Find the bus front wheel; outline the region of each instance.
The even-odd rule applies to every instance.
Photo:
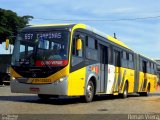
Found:
[[[81,96],[82,99],[86,102],[91,102],[93,100],[95,93],[95,87],[92,81],[90,80],[87,85],[86,88],[86,92],[85,96]]]

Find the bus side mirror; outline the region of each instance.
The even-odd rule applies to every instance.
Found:
[[[79,37],[79,39],[77,39],[76,44],[76,48],[77,50],[81,50],[82,48],[82,41]]]
[[[9,46],[9,39],[6,39],[6,50],[8,50]]]

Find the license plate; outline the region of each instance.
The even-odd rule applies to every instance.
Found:
[[[41,90],[38,88],[30,88],[30,91],[33,93],[37,93]]]
[[[51,83],[51,79],[42,79],[36,78],[32,80],[32,83],[36,84],[40,84]]]

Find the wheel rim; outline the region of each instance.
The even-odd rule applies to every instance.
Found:
[[[127,90],[125,89],[124,93],[124,97],[127,97]]]
[[[123,93],[123,98],[126,98],[128,94],[128,89],[127,85],[125,85],[125,89]]]
[[[88,99],[92,99],[93,95],[93,86],[90,82],[87,87],[87,97]]]

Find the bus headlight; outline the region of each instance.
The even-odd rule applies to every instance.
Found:
[[[56,84],[61,83],[66,80],[67,80],[68,76],[65,76],[63,77],[58,80],[54,82]]]
[[[68,76],[65,76],[61,78],[60,77],[59,81],[62,82],[65,80],[67,80]]]
[[[11,79],[13,80],[17,79],[16,78],[12,76]]]

